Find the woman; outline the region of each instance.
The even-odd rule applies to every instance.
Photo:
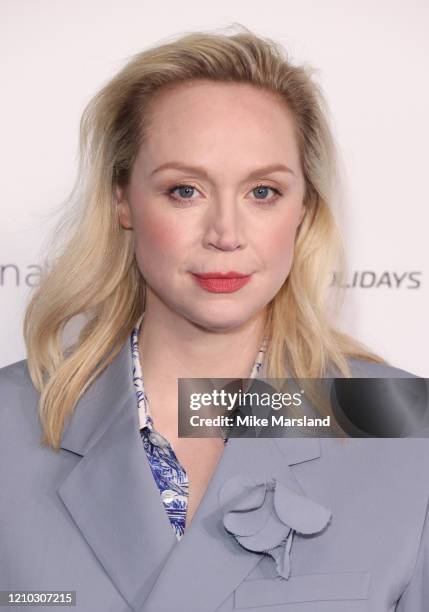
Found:
[[[332,267],[337,264],[342,247],[331,207],[337,192],[335,149],[322,96],[307,69],[291,64],[279,46],[244,29],[235,35],[193,33],[137,54],[88,104],[81,123],[81,159],[79,179],[71,196],[77,212],[61,225],[68,238],[27,306],[24,328],[28,359],[1,369],[1,532],[0,585],[2,589],[76,591],[76,608],[85,612],[246,610],[416,612],[426,610],[429,599],[428,528],[425,523],[429,487],[425,470],[429,462],[429,449],[425,440],[296,438],[253,439],[179,438],[177,434],[177,382],[178,378],[233,377],[324,377],[334,371],[341,377],[404,377],[413,375],[387,364],[333,326],[325,310]],[[79,315],[86,317],[77,342],[67,347],[61,335],[67,322]]]

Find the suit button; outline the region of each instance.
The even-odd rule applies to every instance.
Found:
[[[168,446],[169,442],[158,432],[154,431],[152,431],[149,436],[151,443],[155,445],[163,448]]]
[[[170,490],[166,489],[168,490],[164,490],[161,495],[162,499],[165,503],[171,503],[176,496],[176,494],[174,491]]]

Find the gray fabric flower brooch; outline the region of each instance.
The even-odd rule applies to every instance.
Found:
[[[238,475],[223,483],[219,493],[220,502],[224,508],[223,524],[228,533],[232,534],[238,543],[246,550],[270,555],[275,562],[278,575],[285,579],[289,578],[291,569],[290,556],[292,541],[295,534],[310,535],[320,533],[328,524],[332,515],[331,510],[284,485],[275,478],[268,481],[255,481],[243,475]]]

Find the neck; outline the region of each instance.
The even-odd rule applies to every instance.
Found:
[[[240,326],[228,329],[209,330],[186,319],[176,312],[171,310],[158,300],[148,298],[139,339],[139,349],[144,377],[155,376],[161,380],[183,378],[245,378],[249,376],[257,353],[263,340],[266,317],[266,309],[262,310]]]

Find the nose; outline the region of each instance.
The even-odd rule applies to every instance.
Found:
[[[232,251],[244,248],[245,244],[244,231],[244,221],[237,205],[232,198],[223,197],[212,201],[212,205],[209,209],[205,221],[204,247],[209,248],[213,248],[225,251]]]

